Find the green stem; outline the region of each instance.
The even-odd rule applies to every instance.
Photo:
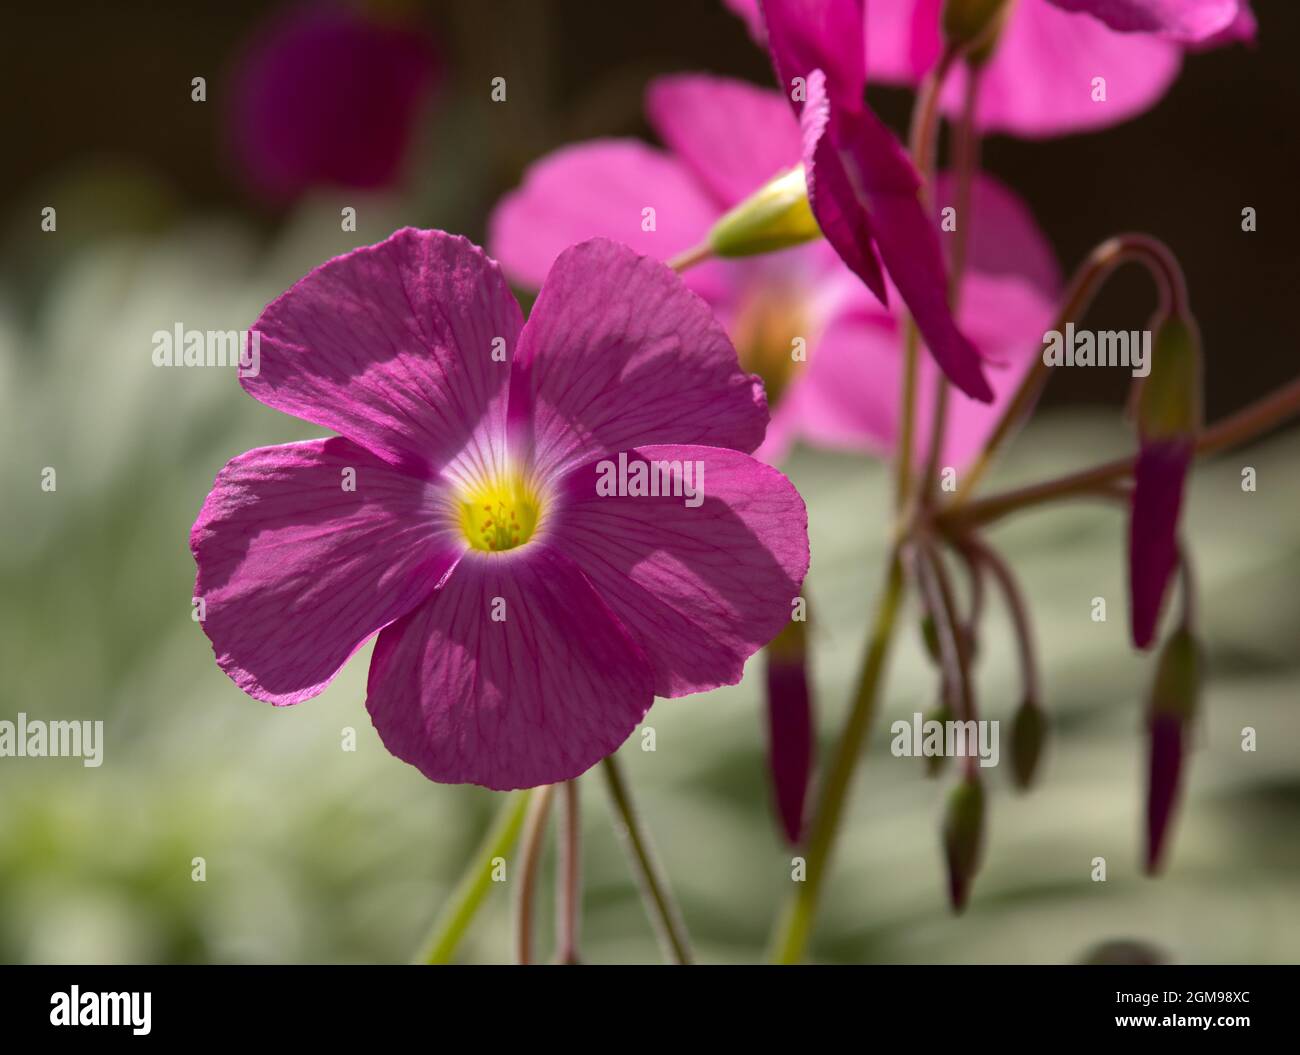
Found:
[[[519,836],[532,792],[519,791],[505,797],[497,816],[481,843],[471,856],[469,865],[434,924],[416,961],[423,964],[446,964],[451,962],[457,948],[491,886],[492,863],[495,858],[507,857]]]
[[[916,423],[916,409],[919,373],[919,332],[913,319],[908,314],[905,324],[903,375],[900,399],[901,409],[899,433],[896,457],[896,510],[901,517],[905,517],[911,495],[913,447],[915,443]]]
[[[912,494],[913,478],[913,449],[915,441],[919,363],[919,333],[914,319],[908,314],[905,322],[904,360],[900,401],[900,420],[896,456],[896,509],[901,516],[905,515]],[[945,49],[936,67],[925,79],[918,93],[913,112],[909,138],[910,153],[921,180],[923,193],[927,195],[936,146],[939,114],[939,101],[943,85],[959,54],[958,50],[951,47]]]
[[[1115,485],[1132,474],[1137,456],[1128,456],[1056,479],[1006,492],[961,505],[954,504],[935,516],[935,525],[946,534],[959,534],[1001,518],[1011,513],[1052,501],[1084,495],[1117,496]],[[1198,456],[1207,456],[1254,438],[1300,412],[1300,377],[1201,433],[1194,448]]]
[[[896,548],[891,552],[868,643],[855,697],[819,796],[805,854],[805,880],[797,884],[775,928],[771,954],[772,963],[797,964],[803,957],[809,941],[821,893],[849,791],[878,702],[883,672],[904,591],[904,578],[900,553]]]
[[[530,803],[525,823],[522,843],[516,919],[517,941],[517,963],[524,965],[532,963],[534,905],[542,850],[551,801],[556,785],[546,785],[537,789]]]
[[[713,258],[713,249],[705,242],[686,250],[669,260],[665,265],[678,273],[682,273],[690,268]]]
[[[605,757],[602,766],[613,810],[620,822],[617,826],[623,838],[648,911],[666,957],[679,966],[693,963],[689,941],[680,913],[672,897],[666,880],[656,861],[648,835],[638,818],[625,777],[615,755]]]
[[[1031,706],[1037,706],[1041,700],[1040,679],[1034,633],[1027,602],[1009,565],[994,549],[972,534],[964,537],[960,545],[973,562],[988,568],[999,587],[1011,616],[1019,654],[1025,702]]]
[[[557,957],[558,963],[572,965],[580,963],[578,954],[581,904],[581,819],[578,780],[574,778],[564,784],[564,807],[560,819],[561,853],[559,881],[557,885],[557,931],[559,936]]]
[[[954,236],[949,281],[949,302],[954,315],[959,310],[961,281],[964,275],[968,245],[973,182],[979,168],[980,137],[974,121],[979,92],[980,75],[979,68],[968,66],[962,114],[956,130],[955,167],[957,178],[956,201],[957,228]],[[929,501],[939,473],[946,431],[950,386],[947,377],[940,371],[936,376],[928,457],[926,467],[922,475],[923,499]]]

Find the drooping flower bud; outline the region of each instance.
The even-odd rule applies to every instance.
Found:
[[[966,59],[972,65],[980,65],[991,57],[1012,4],[1009,0],[945,0],[942,16],[942,26],[945,39],[951,44],[966,47]]]
[[[968,775],[950,792],[943,828],[944,847],[948,872],[950,901],[956,913],[962,912],[967,902],[975,874],[980,864],[984,834],[984,792],[976,776]]]
[[[1012,758],[1015,783],[1021,789],[1027,789],[1032,783],[1042,756],[1048,730],[1046,717],[1042,709],[1034,701],[1026,699],[1018,708],[1013,720],[1012,737]]]
[[[1147,801],[1146,868],[1151,875],[1158,871],[1172,816],[1177,803],[1188,736],[1194,720],[1200,688],[1201,660],[1199,646],[1191,631],[1181,626],[1169,639],[1162,650],[1149,702],[1148,717],[1149,752]]]
[[[811,772],[813,752],[813,718],[807,650],[807,621],[791,620],[765,650],[770,772],[775,803],[783,832],[791,844],[797,844],[801,838],[806,795]]]
[[[821,231],[810,207],[803,166],[799,165],[760,188],[721,217],[708,233],[707,242],[714,255],[721,257],[738,257],[771,252],[820,238]]]
[[[1137,400],[1137,418],[1140,446],[1135,466],[1129,541],[1129,571],[1131,630],[1135,647],[1146,649],[1154,641],[1161,608],[1177,562],[1177,526],[1187,472],[1193,456],[1195,440],[1202,418],[1202,370],[1199,335],[1193,320],[1176,316],[1164,319],[1155,331],[1149,376],[1142,380]]]

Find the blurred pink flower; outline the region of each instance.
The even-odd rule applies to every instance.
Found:
[[[1146,441],[1142,443],[1136,460],[1129,530],[1129,579],[1132,640],[1137,648],[1146,649],[1153,645],[1168,588],[1177,567],[1178,555],[1177,533],[1186,480],[1194,457],[1194,441],[1190,436]]]
[[[647,99],[647,116],[669,150],[626,139],[606,139],[562,148],[530,167],[520,187],[502,200],[489,221],[489,248],[515,283],[535,288],[565,246],[595,235],[610,237],[664,261],[694,245],[722,214],[772,177],[799,163],[799,126],[780,94],[742,82],[705,75],[676,75],[652,82]],[[743,367],[764,376],[773,418],[758,456],[778,462],[795,438],[884,454],[893,450],[901,365],[901,306],[896,296],[887,310],[870,295],[828,244],[820,241],[765,256],[705,263],[684,273],[685,283],[708,301],[735,343]],[[984,176],[973,193],[970,241],[959,318],[987,359],[986,369],[997,400],[1007,399],[1040,346],[1059,291],[1060,276],[1049,246],[1026,209],[1010,191]],[[991,429],[1002,407],[952,399],[946,453],[948,464],[965,464]],[[794,338],[806,340],[807,363],[791,361]],[[950,185],[940,178],[935,207],[951,204]],[[928,419],[932,384],[922,386],[922,420]],[[655,208],[655,231],[643,230],[643,209]],[[924,377],[933,377],[934,365],[923,357]]]
[[[1193,43],[1206,40],[1226,31],[1241,17],[1244,9],[1249,14],[1248,4],[1241,0],[1048,0],[1065,11],[1091,14],[1116,31],[1149,33],[1184,43]]]
[[[244,180],[258,193],[274,201],[290,200],[318,185],[367,190],[387,188],[398,180],[417,122],[434,86],[437,64],[431,39],[416,26],[383,21],[342,5],[329,3],[289,7],[266,22],[235,63],[228,116],[233,152]]]
[[[1071,0],[1055,6],[1048,0],[1016,0],[993,54],[983,69],[975,122],[981,130],[1038,138],[1107,127],[1134,117],[1155,105],[1177,77],[1184,48],[1171,39],[1135,32],[1118,32],[1091,15],[1062,10]],[[940,23],[943,0],[869,0],[866,67],[872,82],[917,85],[936,63],[942,50]],[[1213,0],[1214,6],[1236,6],[1236,17],[1213,36],[1186,42],[1191,50],[1255,38],[1255,19],[1246,0]],[[953,70],[940,103],[949,117],[960,115],[965,89],[965,70]],[[758,0],[725,0],[728,7],[743,17],[756,41],[765,44]],[[1093,102],[1093,78],[1106,80],[1106,102]],[[1103,6],[1103,0],[1072,0],[1076,7]],[[1126,7],[1150,6],[1138,0],[1127,0]]]
[[[812,210],[829,244],[882,303],[888,303],[885,271],[910,311],[931,355],[951,382],[969,397],[988,403],[994,398],[977,349],[957,327],[948,303],[948,279],[937,232],[921,201],[921,180],[900,143],[864,102],[865,81],[864,0],[767,0],[761,4],[769,49],[778,81],[801,120],[802,158]]]
[[[280,706],[320,693],[364,642],[378,633],[369,673],[367,706],[386,748],[434,780],[508,789],[571,779],[617,748],[642,719],[655,696],[676,697],[740,681],[745,660],[784,626],[809,564],[804,503],[785,476],[748,455],[762,440],[767,415],[757,380],[739,371],[734,350],[705,305],[662,265],[603,239],[571,247],[556,259],[526,324],[497,266],[465,238],[409,229],[323,264],[266,308],[255,327],[261,342],[260,371],[240,381],[259,402],[338,432],[338,437],[251,450],[222,468],[190,534],[204,619],[219,665],[245,693]],[[695,467],[694,499],[600,488],[606,459],[675,464]]]

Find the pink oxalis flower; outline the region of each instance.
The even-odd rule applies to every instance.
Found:
[[[387,749],[435,780],[507,789],[571,779],[620,746],[657,696],[675,697],[739,681],[745,660],[782,629],[809,563],[804,502],[783,475],[748,455],[762,441],[767,415],[760,383],[739,370],[734,350],[707,308],[663,265],[603,239],[576,245],[556,259],[526,324],[496,264],[464,238],[410,228],[322,265],[267,307],[255,326],[261,340],[260,372],[240,382],[260,402],[340,433],[334,438],[256,449],[234,459],[220,472],[191,533],[200,596],[218,664],[246,693],[280,706],[318,695],[365,640],[378,633],[369,673],[367,707]],[[643,481],[662,464],[694,467],[694,498],[600,486],[613,459]]]
[[[1049,0],[1064,11],[1089,13],[1117,31],[1148,33],[1187,43],[1201,42],[1232,30],[1234,26],[1251,17],[1248,3],[1243,0]]]
[[[528,168],[520,187],[503,198],[490,219],[488,248],[514,282],[535,289],[566,245],[595,236],[610,237],[664,261],[695,245],[722,215],[766,182],[800,163],[799,124],[778,92],[702,73],[658,78],[647,92],[647,116],[667,150],[629,139],[602,139],[561,148]],[[870,294],[828,243],[820,241],[757,257],[711,261],[686,271],[683,281],[708,302],[731,336],[743,367],[763,376],[773,417],[764,443],[756,453],[767,461],[780,461],[795,438],[830,447],[889,454],[895,446],[902,357],[902,305],[895,295],[886,308]],[[944,464],[965,465],[977,451],[1038,350],[1059,293],[1060,275],[1049,244],[1022,201],[991,177],[980,176],[972,197],[967,265],[961,288],[958,322],[988,359],[985,369],[996,398],[992,405],[952,399]],[[935,211],[953,203],[953,184],[941,176],[936,189]],[[928,421],[933,385],[921,384],[921,419]],[[805,341],[806,362],[791,359],[795,338]],[[655,209],[654,230],[646,230],[645,208]],[[925,379],[936,369],[927,356],[921,363]],[[918,428],[918,444],[929,431]]]
[[[292,7],[272,18],[240,56],[233,71],[229,117],[232,146],[243,177],[255,191],[274,201],[290,200],[316,186],[332,186],[369,190],[387,188],[398,180],[419,117],[436,80],[437,64],[431,40],[421,29],[395,21],[386,21],[337,3]]]
[[[1103,128],[1128,120],[1155,106],[1178,76],[1184,51],[1254,39],[1257,24],[1246,0],[1044,0],[1018,0],[1010,5],[992,54],[983,65],[974,123],[983,131],[1039,138]],[[934,67],[942,51],[941,19],[943,0],[870,0],[867,11],[866,68],[873,82],[916,86]],[[965,69],[953,69],[941,99],[942,110],[953,119],[960,115],[965,93]],[[756,40],[766,45],[758,0],[726,0],[727,6],[743,17]],[[1095,100],[1093,82],[1097,76],[1105,79],[1105,101]]]
[[[656,79],[647,93],[647,115],[667,151],[629,139],[605,139],[562,148],[531,166],[519,188],[501,200],[490,221],[489,247],[512,280],[536,288],[566,245],[595,235],[611,237],[665,260],[693,246],[722,215],[758,188],[800,162],[799,124],[780,93],[710,75],[684,74]],[[830,447],[890,454],[896,445],[903,334],[902,304],[896,295],[883,307],[825,241],[756,257],[713,261],[687,270],[683,280],[706,300],[730,333],[744,367],[764,377],[773,419],[757,456],[776,463],[796,438]],[[943,456],[946,464],[965,465],[979,450],[1038,350],[1059,293],[1060,275],[1050,247],[1021,201],[991,177],[980,177],[973,192],[966,269],[961,286],[959,321],[987,358],[994,403],[951,400]],[[803,624],[791,623],[767,654],[769,748],[777,812],[788,840],[798,842],[812,756],[811,702]],[[918,451],[928,433],[937,368],[927,356],[921,363]],[[953,200],[952,181],[939,178],[934,209],[941,210]],[[806,342],[806,361],[791,359],[795,340]],[[646,208],[654,209],[654,225],[645,224]]]
[[[952,383],[969,397],[988,403],[994,398],[978,350],[958,328],[949,307],[947,274],[937,232],[921,201],[921,180],[898,140],[865,103],[865,20],[862,0],[766,0],[761,4],[767,40],[778,80],[801,120],[803,162],[811,208],[830,245],[882,303],[887,303],[886,271],[911,313],[931,355]]]

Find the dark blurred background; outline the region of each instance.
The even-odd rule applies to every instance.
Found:
[[[1103,236],[1134,228],[1167,240],[1183,262],[1208,349],[1207,412],[1213,420],[1293,374],[1297,358],[1290,320],[1297,296],[1295,123],[1300,116],[1300,5],[1290,0],[1256,0],[1260,43],[1188,56],[1182,75],[1157,107],[1137,119],[1104,131],[1033,143],[997,136],[986,141],[983,163],[1027,198],[1068,272]],[[0,97],[8,156],[0,172],[0,193],[9,203],[41,195],[50,184],[91,160],[138,166],[161,178],[181,212],[240,211],[271,232],[284,217],[243,196],[223,147],[222,97],[232,53],[275,5],[232,0],[223,3],[153,4],[134,2],[24,5],[7,10],[0,55],[8,88]],[[488,209],[528,163],[562,143],[602,135],[650,134],[641,114],[641,92],[652,75],[673,70],[706,69],[770,84],[770,68],[737,19],[714,0],[666,0],[634,5],[592,0],[467,0],[417,5],[440,46],[444,68],[437,130],[425,147],[471,154],[473,184],[462,197],[458,228],[481,242]],[[1135,268],[1109,284],[1094,309],[1109,327],[1143,327],[1153,304],[1146,277]],[[1080,371],[1048,391],[1048,402],[1120,402],[1127,382],[1119,371]],[[897,129],[906,128],[910,91],[872,88],[879,111]],[[499,74],[508,78],[511,104],[480,121],[490,80]],[[188,85],[196,74],[208,77],[209,103],[191,104]],[[1241,208],[1257,209],[1258,231],[1242,233]],[[454,133],[467,122],[474,128],[472,143]],[[5,266],[21,270],[26,264],[11,255]],[[435,222],[413,215],[404,222]]]

